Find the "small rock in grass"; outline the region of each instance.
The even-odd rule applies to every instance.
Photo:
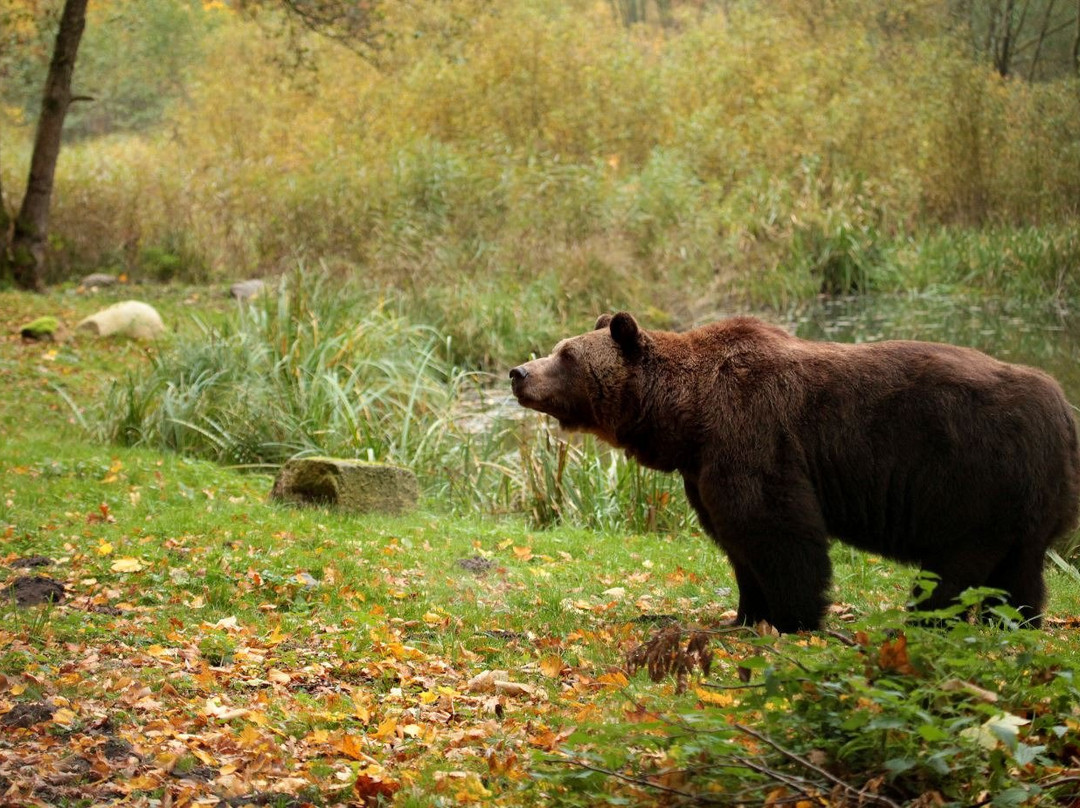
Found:
[[[158,312],[151,305],[138,301],[130,300],[115,304],[84,319],[77,325],[77,329],[88,331],[100,337],[115,335],[129,336],[138,339],[152,340],[161,336],[165,331],[165,326]]]
[[[407,469],[389,465],[346,459],[311,457],[290,460],[281,468],[270,492],[270,499],[303,505],[330,505],[343,510],[359,513],[377,512],[395,514],[415,509],[419,496],[419,488],[415,475]]]
[[[119,281],[117,276],[105,273],[93,273],[83,278],[79,285],[87,289],[110,287],[116,285]]]
[[[231,286],[229,294],[233,298],[240,301],[249,300],[261,294],[265,291],[266,285],[264,281],[260,279],[252,279],[235,283]]]

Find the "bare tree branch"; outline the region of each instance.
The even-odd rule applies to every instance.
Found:
[[[764,734],[758,732],[743,724],[736,723],[732,726],[766,744],[784,756],[801,766],[817,774],[829,782],[862,799],[868,799],[893,808],[901,808],[898,804],[884,796],[870,793],[853,786],[803,757],[792,752]]]

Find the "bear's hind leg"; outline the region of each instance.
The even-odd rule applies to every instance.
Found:
[[[989,583],[992,571],[1003,562],[1000,555],[983,555],[976,557],[973,553],[955,552],[952,556],[924,561],[923,569],[936,575],[938,579],[929,594],[924,586],[918,580],[913,588],[912,601],[909,608],[919,612],[932,612],[946,609],[955,606],[961,594],[969,588],[995,585]],[[940,624],[940,620],[928,618],[924,622],[931,626]]]
[[[1007,602],[1020,612],[1027,626],[1038,628],[1041,624],[1046,595],[1043,571],[1045,560],[1045,552],[1039,549],[1040,545],[1034,542],[1030,544],[1018,542],[990,574],[986,586],[1007,591]]]

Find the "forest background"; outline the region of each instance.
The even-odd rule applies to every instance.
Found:
[[[71,105],[53,200],[46,281],[56,282],[96,270],[118,271],[133,280],[202,282],[281,273],[303,261],[403,298],[412,317],[450,335],[461,360],[476,367],[517,360],[611,307],[641,311],[652,325],[688,326],[740,301],[782,307],[822,292],[987,290],[1019,298],[1063,301],[1075,294],[1080,256],[1080,87],[1076,65],[1080,8],[1062,0],[729,2],[544,1],[363,4],[362,30],[324,23],[320,35],[303,27],[314,11],[351,7],[325,2],[270,4],[132,0],[91,3],[72,90],[86,99]],[[23,0],[6,5],[0,52],[0,174],[6,209],[13,212],[24,185],[33,129],[60,3]]]

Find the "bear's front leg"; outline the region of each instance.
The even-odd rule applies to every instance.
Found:
[[[782,533],[768,527],[762,530],[747,527],[735,534],[734,540],[738,541],[757,589],[751,588],[751,604],[756,605],[759,598],[765,599],[764,614],[759,617],[751,612],[746,616],[756,622],[763,619],[782,633],[821,629],[828,604],[827,592],[831,584],[831,565],[825,536],[812,531],[793,531],[788,524]],[[736,572],[742,592],[742,580]],[[740,593],[740,611],[744,601]]]
[[[781,632],[820,629],[828,603],[827,591],[831,583],[831,565],[824,522],[810,486],[794,476],[742,475],[715,481],[686,482],[688,498],[698,514],[703,526],[727,554],[733,565],[740,592],[738,620],[751,624],[764,620]]]
[[[758,581],[750,566],[745,562],[739,560],[732,554],[727,555],[732,565],[735,575],[738,591],[738,606],[735,624],[752,626],[762,621],[771,622],[771,614],[765,592]]]

